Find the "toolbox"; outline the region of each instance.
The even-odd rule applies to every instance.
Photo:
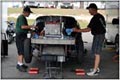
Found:
[[[75,71],[76,75],[83,76],[85,75],[85,70],[83,69],[76,69]]]
[[[30,68],[28,73],[31,74],[38,74],[39,73],[39,69],[37,68]]]

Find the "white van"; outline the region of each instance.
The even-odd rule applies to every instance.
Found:
[[[113,44],[117,42],[115,41],[119,41],[116,39],[119,39],[119,19],[117,18],[113,18],[112,23],[107,23],[106,26],[106,32],[107,30],[106,35],[106,39],[107,43],[113,43]]]
[[[106,41],[107,45],[109,43],[115,44],[116,51],[117,50],[119,50],[119,1],[118,3],[117,1],[113,3],[109,2],[105,3],[109,5],[106,5]]]

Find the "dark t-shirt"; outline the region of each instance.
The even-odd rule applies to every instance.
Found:
[[[89,24],[88,25],[89,28],[91,28],[91,33],[94,35],[105,34],[106,32],[105,26],[106,26],[105,20],[103,16],[102,15],[98,13],[99,14],[94,15]]]
[[[22,15],[21,15],[17,18],[16,27],[16,33],[27,33],[29,31],[25,29],[20,28],[22,27],[20,26],[27,25],[28,25],[26,18]]]

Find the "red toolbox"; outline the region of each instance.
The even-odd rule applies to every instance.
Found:
[[[28,73],[31,74],[38,74],[39,73],[39,69],[37,68],[30,68]]]
[[[76,75],[84,76],[85,74],[85,70],[83,69],[76,69],[75,71]]]

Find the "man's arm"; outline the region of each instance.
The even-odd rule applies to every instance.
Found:
[[[27,29],[38,28],[38,26],[26,25],[21,26],[22,29]]]
[[[88,27],[84,29],[81,29],[73,28],[73,32],[88,32],[92,30]]]
[[[32,26],[24,25],[20,27],[23,29],[28,29],[32,28]]]

